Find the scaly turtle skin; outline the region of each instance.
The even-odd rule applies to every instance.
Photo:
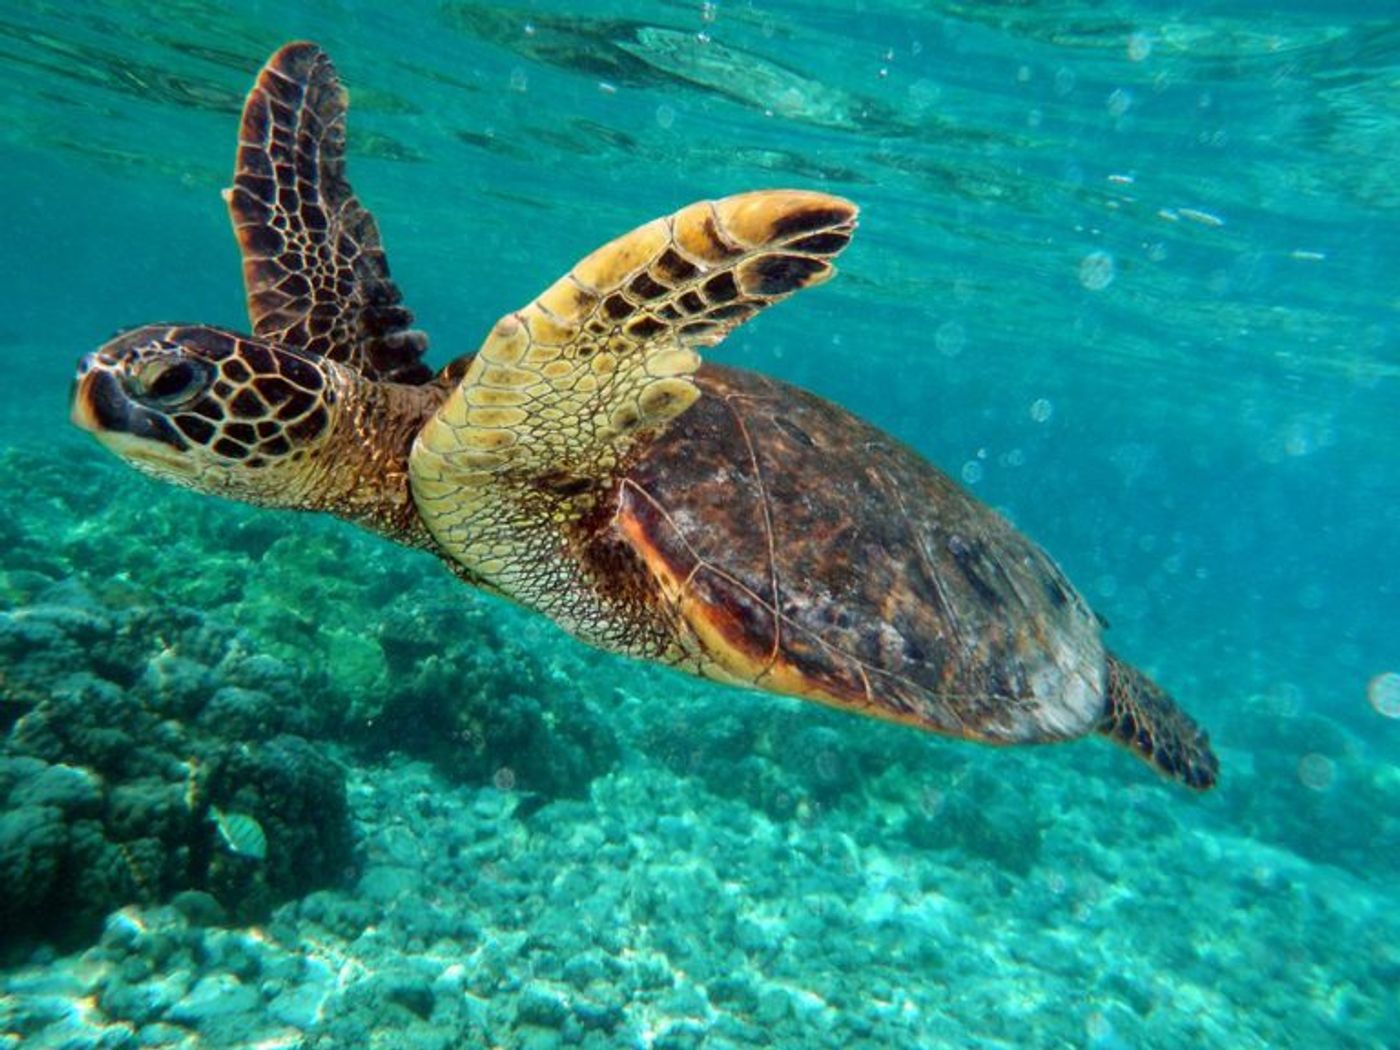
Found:
[[[465,581],[539,610],[588,643],[737,685],[792,695],[960,737],[995,743],[1026,743],[1107,734],[1167,775],[1198,789],[1213,785],[1218,767],[1205,734],[1158,686],[1104,649],[1098,618],[1046,554],[912,451],[833,404],[768,377],[702,363],[697,352],[768,306],[828,278],[856,226],[856,207],[829,194],[774,190],[697,203],[595,250],[529,305],[499,320],[480,349],[433,375],[421,360],[427,345],[391,280],[374,220],[353,195],[343,171],[345,97],[328,59],[311,44],[288,44],[265,67],[245,106],[234,184],[226,196],[244,262],[252,336],[196,325],[151,325],[124,333],[82,361],[72,418],[139,469],[185,486],[269,506],[329,511],[440,557]]]

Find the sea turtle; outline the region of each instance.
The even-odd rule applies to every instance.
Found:
[[[81,361],[71,417],[134,467],[177,484],[266,506],[327,511],[440,557],[465,581],[539,611],[590,644],[732,684],[796,696],[958,737],[1000,744],[1058,741],[1097,732],[1117,740],[1163,773],[1200,790],[1214,784],[1218,765],[1205,733],[1155,683],[1104,649],[1099,619],[1046,553],[912,451],[834,404],[764,375],[702,363],[697,352],[768,306],[827,279],[856,226],[857,207],[825,192],[766,190],[693,204],[595,250],[530,304],[499,319],[480,348],[434,373],[422,362],[426,346],[390,277],[375,221],[354,196],[344,174],[345,94],[325,53],[302,41],[282,47],[263,68],[243,110],[234,184],[225,194],[242,254],[252,335],[202,325],[154,324],[124,332]]]

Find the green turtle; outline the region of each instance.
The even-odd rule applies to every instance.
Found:
[[[375,221],[354,195],[343,170],[346,97],[328,57],[311,43],[290,43],[263,68],[243,110],[234,184],[225,194],[242,256],[252,335],[202,325],[152,324],[123,333],[82,360],[72,400],[72,418],[134,467],[177,484],[270,507],[327,511],[442,558],[462,580],[540,612],[586,643],[742,687],[787,694],[961,738],[1001,744],[1059,741],[1094,733],[1111,737],[1168,776],[1200,790],[1215,783],[1218,765],[1205,733],[1153,682],[1105,649],[1097,616],[1046,553],[911,450],[836,405],[770,377],[702,362],[697,351],[790,294],[825,281],[856,228],[857,207],[825,192],[766,190],[693,204],[596,249],[531,303],[497,321],[480,348],[434,373],[422,361],[427,346],[390,275]]]

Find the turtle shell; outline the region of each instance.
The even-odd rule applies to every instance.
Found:
[[[764,376],[706,364],[695,377],[703,396],[642,451],[619,480],[610,523],[655,579],[669,632],[682,652],[671,660],[713,678],[812,699],[957,736],[1004,743],[1062,739],[1090,733],[1104,718],[1106,659],[1097,618],[1052,560],[1011,525],[905,446],[826,400]]]

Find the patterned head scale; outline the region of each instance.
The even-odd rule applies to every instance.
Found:
[[[137,468],[173,483],[261,503],[293,504],[306,485],[292,482],[305,472],[302,461],[319,447],[331,431],[338,403],[334,367],[304,353],[207,326],[149,325],[121,334],[82,360],[73,391],[72,419]]]

